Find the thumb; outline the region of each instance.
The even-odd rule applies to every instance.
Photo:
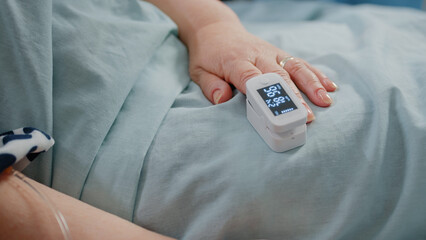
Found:
[[[208,100],[214,104],[217,104],[225,102],[232,98],[232,90],[229,84],[220,78],[215,75],[210,73],[203,70],[200,70],[197,74],[193,74],[192,80],[202,89],[203,93]]]
[[[233,68],[230,71],[228,82],[232,83],[239,91],[245,94],[246,92],[246,82],[250,79],[254,77],[262,74],[262,72],[255,66],[251,63],[247,61],[239,61],[239,62],[235,64]]]

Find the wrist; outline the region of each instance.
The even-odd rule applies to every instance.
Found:
[[[145,0],[157,6],[159,8],[165,13],[177,24],[179,37],[188,46],[196,33],[207,26],[220,22],[226,22],[230,24],[237,24],[241,25],[237,15],[226,5],[220,1],[206,0],[183,0],[179,1],[173,0]]]
[[[196,44],[200,41],[206,40],[206,38],[225,34],[229,32],[237,33],[242,31],[246,31],[242,24],[238,21],[232,20],[219,19],[219,20],[208,22],[198,25],[197,28],[193,28],[189,30],[188,29],[180,31],[180,35],[179,36],[182,41],[189,47]]]

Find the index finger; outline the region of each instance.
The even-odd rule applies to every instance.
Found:
[[[258,65],[257,65],[262,72],[266,73],[270,72],[279,74],[284,80],[291,88],[296,95],[301,101],[307,110],[308,114],[307,121],[307,123],[312,122],[315,118],[315,116],[312,110],[306,102],[303,97],[299,90],[295,84],[290,77],[289,73],[286,71],[273,60],[265,60],[261,61],[258,61]]]
[[[255,65],[248,61],[236,61],[235,63],[230,66],[232,66],[228,72],[225,76],[225,81],[226,81],[232,84],[241,92],[245,94],[246,94],[246,82],[250,79],[254,77],[262,74],[262,73]]]

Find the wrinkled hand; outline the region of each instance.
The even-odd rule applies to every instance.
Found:
[[[280,61],[289,57],[288,53],[247,32],[241,25],[224,22],[218,22],[206,26],[198,30],[192,37],[191,41],[188,45],[190,57],[190,63],[189,70],[192,80],[199,85],[207,99],[215,104],[223,103],[229,100],[232,96],[231,84],[244,94],[246,91],[245,86],[245,82],[251,78],[261,74],[270,72],[277,73],[291,86],[293,90],[300,99],[308,111],[308,123],[315,119],[312,111],[306,103],[299,91],[299,89],[304,92],[311,102],[318,106],[327,107],[332,104],[332,100],[326,91],[335,91],[338,87],[322,73],[302,59],[297,58],[287,61],[283,69],[279,64]]]

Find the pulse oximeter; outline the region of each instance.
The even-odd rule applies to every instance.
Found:
[[[268,73],[249,79],[246,83],[246,98],[247,118],[251,124],[271,149],[277,152],[283,152],[302,145],[306,142],[306,132],[307,110],[292,90],[280,75],[273,73]]]

